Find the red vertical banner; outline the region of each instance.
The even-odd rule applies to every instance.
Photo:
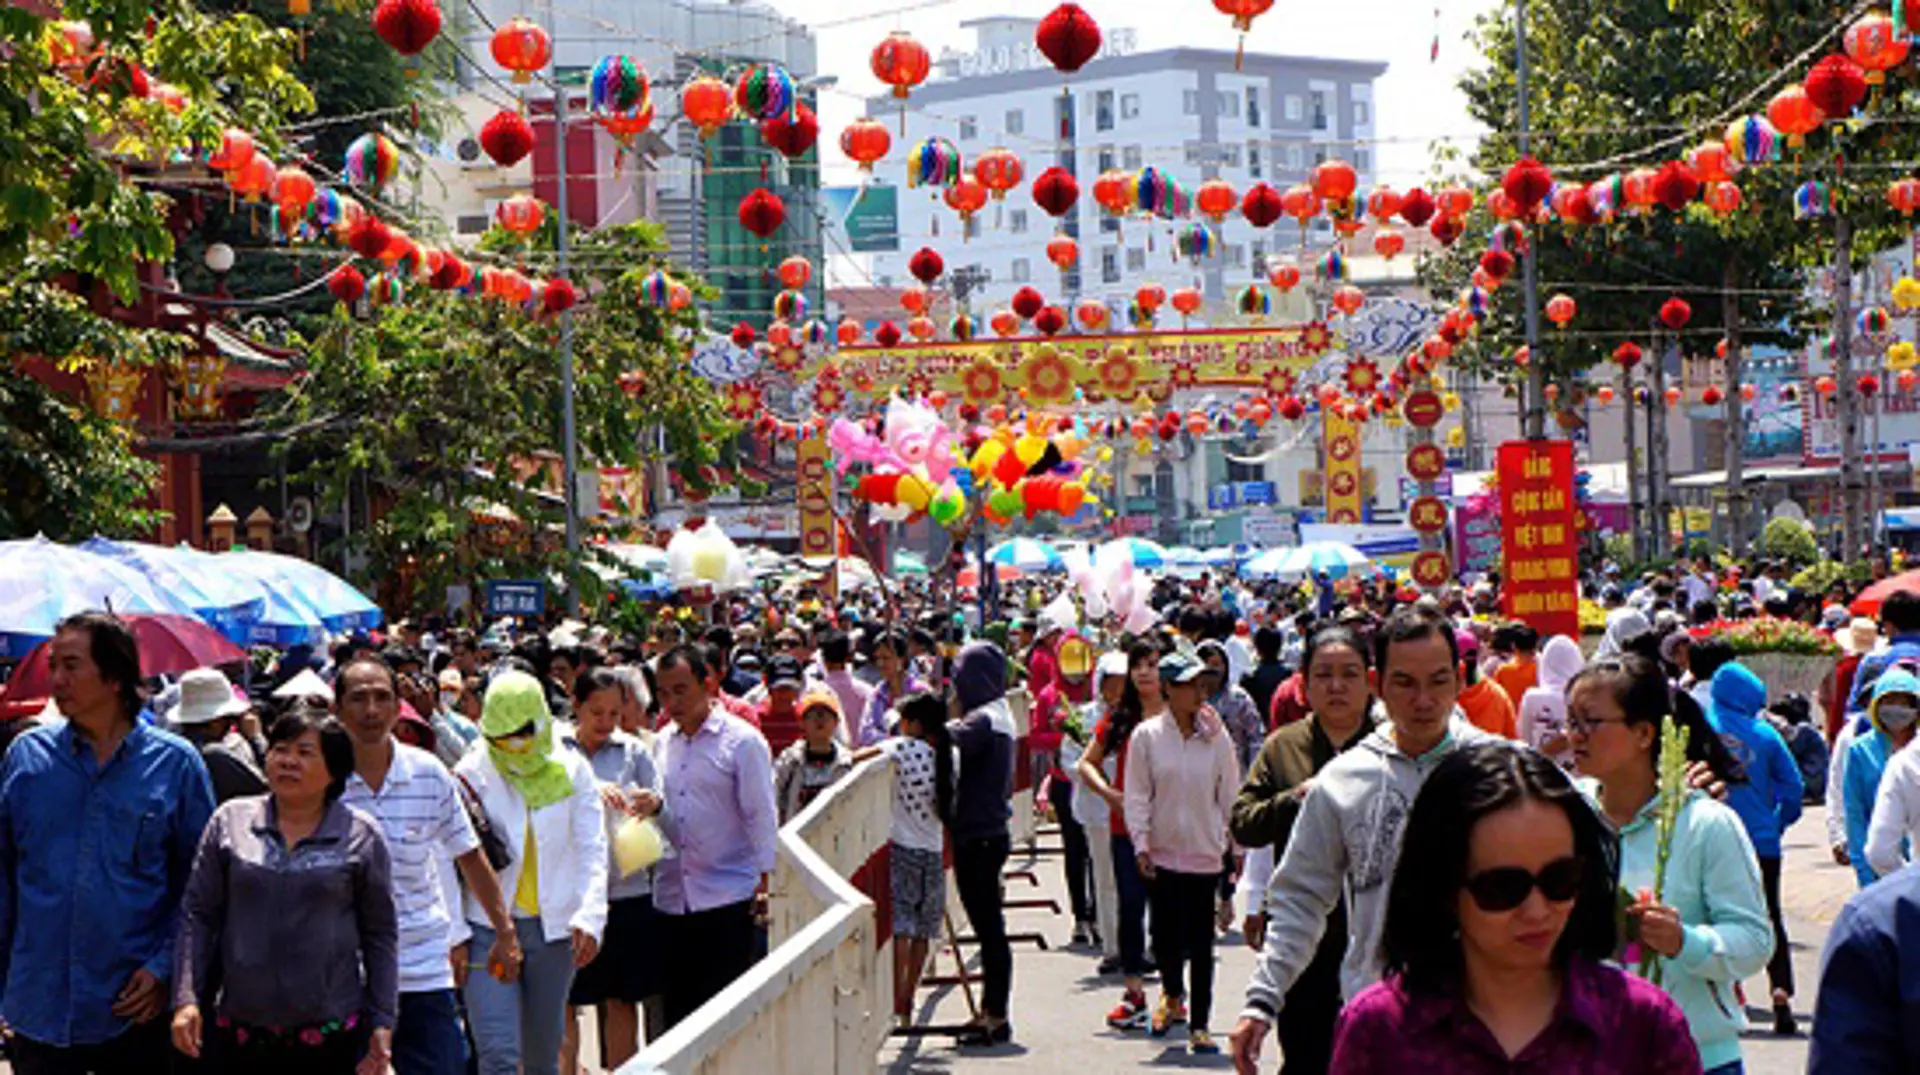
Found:
[[[1574,451],[1570,440],[1505,442],[1498,449],[1497,472],[1501,533],[1503,610],[1508,617],[1528,623],[1545,636],[1560,635],[1579,638],[1577,528],[1574,492]]]

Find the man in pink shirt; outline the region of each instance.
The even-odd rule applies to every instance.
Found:
[[[1228,843],[1227,825],[1241,779],[1230,736],[1216,715],[1204,705],[1206,664],[1184,650],[1163,658],[1157,667],[1169,709],[1137,726],[1129,740],[1124,812],[1141,874],[1149,884],[1151,938],[1164,989],[1150,1022],[1150,1033],[1163,1037],[1174,1023],[1189,1022],[1189,1053],[1211,1054],[1219,1051],[1208,1030],[1212,998],[1215,896]],[[1182,984],[1184,964],[1192,961],[1191,1012]]]

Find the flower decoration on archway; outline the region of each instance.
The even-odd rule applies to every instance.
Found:
[[[1196,365],[1192,361],[1186,360],[1174,362],[1169,370],[1168,381],[1175,388],[1183,389],[1195,387],[1198,383],[1198,373]]]
[[[1109,350],[1105,358],[1101,360],[1096,368],[1096,378],[1100,391],[1113,398],[1124,399],[1134,396],[1138,391],[1139,368],[1132,356],[1125,350],[1117,347]]]
[[[1324,323],[1316,321],[1308,324],[1302,329],[1301,346],[1306,353],[1318,353],[1326,350],[1332,345],[1332,334]]]
[[[908,398],[912,400],[920,400],[929,397],[934,390],[933,380],[926,372],[916,371],[905,378],[904,387]]]
[[[961,373],[961,388],[965,401],[976,406],[984,406],[1000,401],[1005,392],[1000,368],[988,359],[982,358],[976,360]]]
[[[1262,377],[1263,384],[1268,394],[1276,398],[1281,398],[1293,394],[1296,387],[1296,378],[1293,372],[1281,366],[1275,365],[1267,370]]]
[[[772,348],[770,359],[773,368],[782,373],[793,374],[801,368],[805,357],[801,348],[791,346]]]
[[[728,414],[736,420],[751,421],[761,409],[761,392],[753,383],[742,381],[727,386],[726,397],[726,406]]]
[[[1344,380],[1349,392],[1357,397],[1376,391],[1380,387],[1381,379],[1379,368],[1372,360],[1363,358],[1353,358],[1347,362],[1344,376]]]
[[[813,401],[816,414],[825,415],[837,413],[846,403],[845,393],[837,381],[823,378],[815,384]]]
[[[1029,402],[1038,405],[1051,405],[1065,403],[1071,399],[1074,389],[1074,369],[1055,347],[1043,345],[1033,348],[1020,368]]]
[[[864,367],[856,367],[849,377],[850,385],[854,391],[862,393],[872,393],[874,389],[874,379],[870,371]]]

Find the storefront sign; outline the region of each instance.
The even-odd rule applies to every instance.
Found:
[[[546,583],[538,580],[490,580],[485,583],[486,608],[488,616],[540,616],[545,614]]]
[[[1544,636],[1564,635],[1579,637],[1577,586],[1577,531],[1573,491],[1574,463],[1571,441],[1514,441],[1500,445],[1497,466],[1503,578],[1501,589],[1505,615],[1529,623]]]
[[[1399,482],[1399,491],[1400,499],[1403,504],[1409,504],[1420,496],[1420,482],[1412,477],[1402,476]],[[1454,488],[1451,474],[1443,474],[1432,480],[1434,494],[1444,498],[1452,496]]]
[[[1269,505],[1277,502],[1275,483],[1260,481],[1238,483],[1239,502],[1244,505]]]
[[[1361,431],[1358,425],[1335,413],[1333,408],[1325,408],[1325,432],[1326,516],[1327,522],[1339,524],[1357,524],[1362,522],[1361,445]]]
[[[833,557],[836,553],[835,528],[832,507],[833,475],[829,462],[829,448],[823,435],[800,440],[798,448],[796,494],[800,525],[800,554],[805,557]]]

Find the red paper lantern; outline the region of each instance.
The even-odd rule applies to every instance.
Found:
[[[917,341],[925,341],[931,339],[937,332],[937,326],[931,318],[924,316],[918,316],[909,320],[907,327],[907,334]]]
[[[1076,307],[1074,316],[1085,332],[1092,333],[1098,332],[1106,327],[1110,316],[1108,308],[1104,303],[1093,299],[1084,299]]]
[[[776,233],[785,221],[785,208],[783,200],[766,188],[757,188],[741,199],[738,208],[738,218],[741,225],[752,234],[765,239]]]
[[[1739,168],[1723,141],[1710,140],[1702,143],[1688,152],[1687,161],[1702,182],[1708,185],[1729,180]]]
[[[1060,217],[1072,209],[1079,195],[1079,187],[1073,175],[1063,167],[1049,167],[1037,177],[1032,186],[1032,195],[1036,204],[1051,216]]]
[[[1023,163],[1017,154],[1002,147],[995,147],[982,154],[975,160],[974,175],[987,189],[995,201],[1003,200],[1006,194],[1022,181],[1024,173]]]
[[[814,110],[804,103],[797,103],[789,113],[760,121],[759,128],[762,139],[767,145],[789,159],[801,156],[814,147],[821,131]]]
[[[247,202],[256,202],[268,194],[279,171],[273,161],[264,154],[256,152],[244,167],[227,174],[227,183],[235,193],[240,194]]]
[[[1515,219],[1522,213],[1517,203],[1502,188],[1496,188],[1487,195],[1486,201],[1489,213],[1497,219],[1504,221]]]
[[[1869,12],[1850,25],[1843,36],[1843,46],[1851,59],[1866,71],[1865,79],[1868,83],[1877,85],[1884,81],[1884,72],[1896,67],[1906,59],[1909,49],[1908,31],[1903,33],[1888,15],[1882,12]]]
[[[1077,71],[1096,56],[1100,49],[1102,37],[1100,29],[1094,19],[1077,4],[1069,2],[1059,5],[1039,22],[1035,31],[1035,45],[1059,71],[1070,73]]]
[[[874,119],[863,117],[852,122],[841,132],[840,145],[844,154],[857,163],[863,172],[871,172],[874,164],[886,156],[891,146],[891,136],[885,125]]]
[[[436,0],[380,0],[372,13],[372,26],[378,36],[397,52],[405,56],[414,56],[423,51],[439,33],[442,27],[442,15]]]
[[[1298,266],[1290,262],[1280,262],[1271,267],[1268,274],[1269,283],[1282,293],[1287,293],[1300,283],[1302,274]]]
[[[1438,207],[1432,196],[1420,188],[1416,187],[1406,192],[1401,198],[1398,211],[1400,216],[1412,227],[1417,228],[1423,227],[1435,216]]]
[[[497,63],[513,72],[512,81],[521,84],[531,83],[532,73],[546,66],[552,55],[551,39],[545,30],[523,17],[517,16],[496,30],[491,40],[491,53]]]
[[[541,299],[543,308],[550,314],[558,314],[574,306],[578,300],[578,291],[570,281],[565,279],[553,279],[548,281],[542,290]]]
[[[870,58],[870,67],[880,81],[892,87],[894,96],[903,99],[908,97],[911,89],[925,81],[930,71],[931,59],[926,48],[905,31],[895,31],[873,48]]]
[[[1545,311],[1549,320],[1562,329],[1577,315],[1577,303],[1572,297],[1564,294],[1555,294],[1546,304]]]
[[[1129,191],[1129,175],[1122,171],[1110,170],[1098,176],[1093,187],[1093,198],[1111,216],[1125,216],[1132,208],[1132,197]]]
[[[1754,385],[1750,383],[1742,383],[1739,388],[1739,393],[1743,402],[1752,402],[1755,398],[1757,393]]]
[[[291,166],[277,170],[271,190],[272,200],[281,208],[283,217],[298,220],[305,215],[317,192],[317,185],[311,176],[301,168]]]
[[[1479,268],[1495,281],[1504,281],[1514,268],[1515,260],[1512,254],[1504,250],[1486,250],[1479,258]]]
[[[1444,246],[1451,246],[1463,233],[1464,225],[1458,216],[1443,215],[1433,218],[1429,230],[1433,237]]]
[[[1312,187],[1306,184],[1297,184],[1287,189],[1281,196],[1283,211],[1300,223],[1304,229],[1308,220],[1320,213],[1323,207],[1323,201],[1314,191]]]
[[[1192,287],[1180,287],[1170,293],[1170,302],[1174,309],[1184,317],[1190,317],[1200,309],[1203,303],[1203,296],[1199,289]]]
[[[1869,373],[1861,375],[1856,382],[1856,389],[1861,395],[1870,397],[1876,394],[1880,388],[1880,382],[1877,376]]]
[[[743,349],[751,348],[756,341],[757,335],[752,325],[747,322],[741,321],[735,325],[730,334],[730,340],[737,347]]]
[[[386,248],[392,237],[392,231],[386,224],[369,214],[355,218],[347,228],[345,239],[347,246],[362,257],[377,258]]]
[[[1194,206],[1205,216],[1217,223],[1221,222],[1227,213],[1232,212],[1240,199],[1232,185],[1221,179],[1210,179],[1200,184],[1194,195]]]
[[[1050,261],[1063,271],[1070,269],[1079,259],[1079,248],[1077,242],[1071,236],[1060,234],[1051,239],[1046,246],[1046,255]]]
[[[922,247],[909,259],[908,266],[911,275],[925,285],[930,285],[944,273],[944,261],[940,254],[929,247]]]
[[[1900,370],[1896,375],[1896,384],[1900,391],[1910,393],[1920,381],[1920,374],[1916,374],[1915,370],[1911,369]]]
[[[927,290],[918,288],[904,290],[900,297],[900,304],[907,312],[917,315],[924,315],[929,311],[932,301],[931,295]]]
[[[510,167],[530,155],[534,145],[534,132],[528,122],[518,111],[503,109],[490,118],[483,126],[479,134],[479,142],[484,152],[500,167]]]
[[[1624,341],[1616,347],[1612,354],[1613,361],[1623,369],[1630,370],[1643,359],[1643,351],[1641,347],[1632,341]]]
[[[872,335],[875,343],[882,348],[893,348],[900,343],[902,337],[901,330],[893,321],[883,321],[874,331]]]
[[[1920,181],[1912,178],[1905,178],[1894,181],[1889,187],[1887,197],[1890,204],[1905,217],[1911,217],[1916,210],[1920,208]]]
[[[1367,211],[1378,223],[1385,224],[1400,212],[1403,200],[1401,195],[1389,187],[1383,185],[1375,188],[1367,198]]]
[[[1707,189],[1705,199],[1710,208],[1718,215],[1725,216],[1737,210],[1742,203],[1742,194],[1739,187],[1731,181],[1721,181],[1710,184]]]
[[[1817,392],[1823,396],[1832,396],[1837,390],[1837,382],[1832,376],[1821,376],[1816,379],[1814,386]]]
[[[837,326],[836,335],[839,345],[843,347],[851,347],[857,345],[863,337],[864,333],[862,326],[859,322],[851,318],[843,318]]]
[[[366,282],[363,274],[353,264],[344,264],[335,269],[329,276],[327,282],[328,290],[338,302],[348,305],[355,304],[366,292]]]
[[[1052,337],[1064,329],[1067,324],[1067,316],[1059,306],[1046,305],[1031,318],[1034,328],[1045,336]]]
[[[1349,284],[1336,289],[1333,293],[1330,301],[1334,308],[1344,315],[1353,316],[1365,303],[1365,293],[1359,288]]]
[[[1351,197],[1357,185],[1357,174],[1351,164],[1336,158],[1322,162],[1314,168],[1312,174],[1312,190],[1320,199],[1330,202],[1341,201]]]
[[[1278,411],[1280,416],[1290,421],[1297,421],[1305,415],[1305,405],[1300,399],[1292,395],[1286,395],[1280,401]]]
[[[985,206],[989,196],[987,188],[976,177],[962,174],[956,182],[946,188],[942,195],[946,204],[957,213],[964,225],[976,213]]]
[[[1031,321],[1045,305],[1045,300],[1039,291],[1030,286],[1023,286],[1014,293],[1010,301],[1011,310],[1022,320]]]
[[[539,229],[545,218],[545,207],[537,198],[522,194],[504,200],[496,207],[495,220],[500,226],[517,235],[524,237]]]
[[[1843,119],[1849,116],[1865,97],[1869,80],[1861,65],[1844,55],[1831,54],[1814,63],[1802,85],[1807,98],[1826,118]]]
[[[1724,393],[1717,385],[1708,385],[1703,389],[1701,399],[1703,404],[1707,406],[1717,406],[1724,402]]]
[[[1260,182],[1249,188],[1241,200],[1241,213],[1248,223],[1257,228],[1266,228],[1278,220],[1283,210],[1280,190],[1265,182]]]
[[[1157,284],[1145,284],[1136,289],[1135,301],[1138,305],[1150,313],[1157,311],[1165,302],[1167,297],[1165,289]]]
[[[1383,227],[1377,230],[1373,239],[1373,248],[1378,255],[1389,261],[1402,252],[1405,247],[1405,238],[1399,232]]]
[[[1698,195],[1701,185],[1699,179],[1685,163],[1676,160],[1667,162],[1656,173],[1652,186],[1654,199],[1671,211],[1680,212]]]
[[[1457,186],[1444,189],[1437,195],[1436,203],[1440,214],[1447,217],[1464,218],[1471,210],[1474,203],[1474,197],[1471,191],[1464,187]]]
[[[1786,135],[1789,146],[1798,147],[1804,144],[1804,136],[1816,129],[1825,119],[1821,107],[1814,102],[1802,84],[1788,84],[1775,94],[1768,104],[1767,119],[1781,135]]]
[[[1017,334],[1019,330],[1021,318],[1012,311],[1003,309],[995,312],[990,319],[989,324],[995,334],[1003,338],[1009,338]]]
[[[1691,318],[1692,312],[1690,304],[1680,297],[1676,296],[1665,301],[1659,309],[1659,319],[1671,330],[1678,331],[1686,327]]]
[[[700,131],[702,138],[708,138],[731,118],[734,112],[733,87],[719,79],[708,76],[702,76],[690,80],[681,89],[681,109],[683,114]]]
[[[1668,407],[1672,407],[1680,401],[1682,393],[1680,389],[1676,387],[1668,387],[1663,394],[1665,403]]]
[[[1531,215],[1548,196],[1553,184],[1552,173],[1546,166],[1531,156],[1522,156],[1509,167],[1502,180],[1501,190],[1513,201],[1523,215]]]

